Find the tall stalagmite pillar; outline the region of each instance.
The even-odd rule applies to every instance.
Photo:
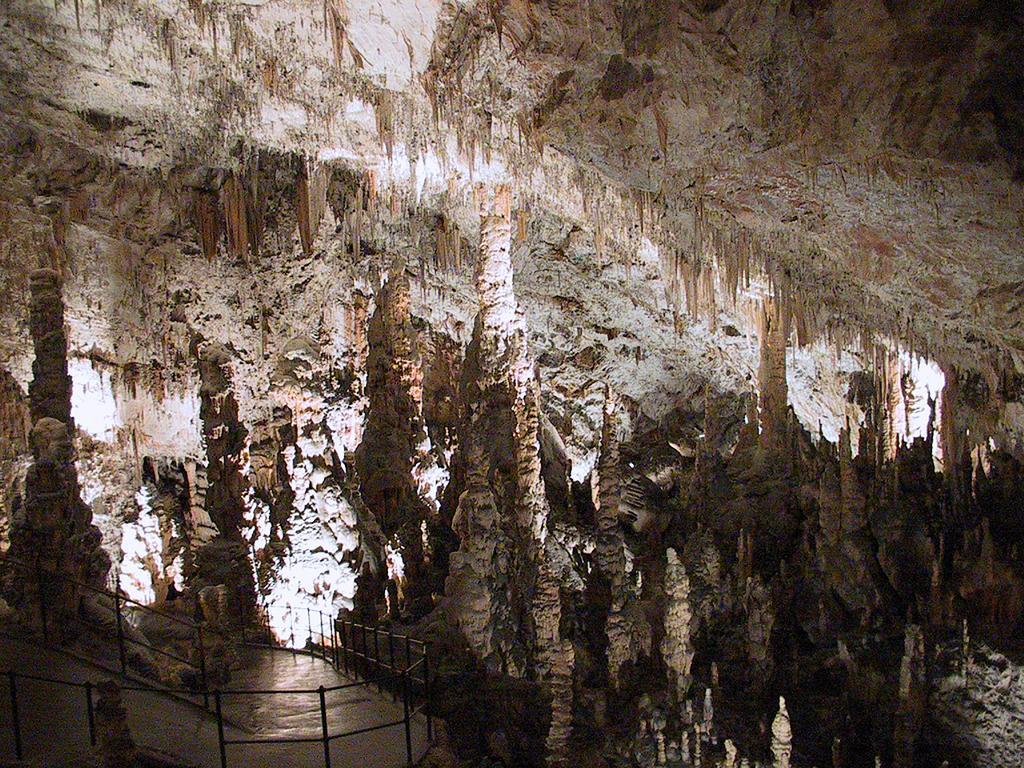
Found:
[[[508,188],[501,187],[484,191],[480,214],[480,245],[476,267],[476,282],[479,310],[462,386],[465,410],[461,445],[465,460],[465,486],[453,518],[453,530],[460,540],[459,549],[452,553],[446,591],[454,618],[471,648],[490,671],[521,675],[525,667],[525,651],[518,642],[519,627],[512,612],[513,541],[508,537],[498,504],[516,494],[515,466],[495,455],[512,450],[514,424],[510,408],[515,397],[511,390],[511,350],[515,328],[515,302],[512,284],[511,245],[511,225]]]
[[[30,327],[35,351],[32,380],[29,389],[31,428],[30,439],[33,462],[27,474],[24,518],[15,520],[11,532],[11,555],[20,560],[30,563],[44,574],[40,595],[35,594],[33,578],[25,581],[26,597],[45,599],[50,617],[64,626],[64,617],[69,617],[77,610],[78,588],[69,581],[44,575],[57,574],[92,585],[102,586],[110,564],[100,545],[101,534],[91,523],[91,510],[81,499],[75,462],[74,425],[71,416],[72,384],[67,365],[67,347],[60,279],[57,273],[47,269],[33,271],[30,279],[31,301]]]
[[[539,441],[539,395],[527,347],[525,325],[518,312],[513,287],[510,194],[506,186],[480,190],[480,246],[475,275],[479,309],[472,342],[467,353],[461,390],[464,408],[460,436],[465,468],[465,486],[452,525],[460,540],[459,550],[452,554],[448,590],[457,620],[474,651],[494,669],[521,676],[529,664],[536,617],[533,605],[547,518],[547,505],[540,472]]]
[[[424,615],[433,608],[426,569],[421,529],[429,510],[419,496],[414,470],[418,446],[424,438],[421,410],[416,393],[420,385],[419,360],[416,351],[416,337],[410,315],[410,290],[404,267],[395,270],[377,293],[376,308],[369,322],[366,391],[369,400],[363,441],[358,451],[362,496],[368,507],[376,517],[386,538],[396,537],[403,564],[402,604],[416,616]]]
[[[242,532],[252,525],[245,500],[249,487],[244,471],[247,463],[248,433],[240,418],[238,403],[232,390],[230,374],[232,352],[223,344],[196,339],[193,344],[200,376],[200,413],[207,453],[205,511],[219,533],[195,551],[195,585],[201,587],[223,584],[228,587],[231,601],[239,600],[247,610],[255,607],[255,588],[249,545]]]

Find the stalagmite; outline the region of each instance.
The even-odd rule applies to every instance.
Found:
[[[197,340],[192,343],[200,374],[200,413],[207,452],[205,505],[206,513],[215,526],[218,535],[195,551],[195,572],[191,575],[200,586],[226,584],[233,600],[240,600],[243,606],[250,609],[255,605],[255,590],[250,552],[246,539],[252,524],[246,502],[248,482],[244,472],[247,461],[248,431],[240,419],[239,408],[230,378],[231,352],[225,345]]]
[[[42,594],[36,596],[34,580],[25,580],[23,587],[26,609],[31,616],[35,611],[34,601],[38,598],[47,602],[52,620],[62,633],[77,611],[79,589],[73,582],[95,587],[103,584],[110,565],[107,555],[100,547],[101,534],[92,523],[92,510],[82,501],[75,462],[74,425],[71,415],[72,382],[68,370],[61,280],[55,271],[40,269],[32,272],[30,281],[31,299],[30,327],[35,353],[33,376],[29,389],[30,415],[33,425],[29,436],[33,460],[25,479],[24,518],[12,520],[10,553],[15,558],[36,568],[38,572],[54,575],[37,585]]]
[[[467,383],[467,423],[462,447],[466,469],[466,483],[453,520],[453,529],[460,539],[459,549],[452,553],[446,592],[457,622],[472,649],[490,669],[520,676],[527,660],[518,638],[520,624],[515,620],[510,574],[514,572],[513,541],[509,534],[515,527],[516,510],[509,510],[510,519],[504,520],[489,475],[496,440],[514,440],[513,415],[507,406],[514,403],[513,364],[516,345],[526,343],[517,321],[512,279],[509,189],[501,187],[480,191],[480,246],[476,266],[476,283],[479,312],[467,365],[473,379]]]
[[[692,613],[689,601],[690,585],[685,567],[679,559],[674,549],[668,548],[666,555],[668,560],[665,575],[665,589],[667,600],[665,615],[665,634],[661,644],[661,651],[667,666],[674,677],[676,701],[680,703],[686,700],[691,682],[690,670],[695,653],[692,644],[690,633]]]
[[[923,726],[927,698],[924,637],[920,625],[909,624],[905,631],[903,656],[901,661],[899,683],[899,696],[893,740],[894,744],[893,765],[897,768],[910,768],[914,763],[915,742]]]
[[[98,697],[95,706],[95,727],[99,755],[102,761],[103,768],[131,768],[137,764],[136,748],[128,726],[127,713],[122,696],[122,690],[119,684],[113,680],[105,680],[97,686]]]
[[[628,593],[625,582],[625,546],[619,518],[619,506],[621,490],[621,472],[619,466],[619,453],[618,416],[615,398],[606,386],[605,394],[604,417],[601,436],[601,447],[597,467],[599,482],[595,559],[601,577],[606,580],[609,598],[606,629],[608,640],[608,675],[613,684],[617,684],[622,665],[627,661],[634,660],[644,646],[644,639],[627,608]]]
[[[784,698],[779,696],[779,709],[772,723],[771,730],[771,749],[773,761],[773,768],[789,768],[792,754],[792,735],[789,716]]]
[[[562,616],[559,572],[554,569],[554,544],[550,549],[546,548],[541,560],[537,577],[537,586],[533,602],[532,614],[535,627],[537,652],[536,665],[538,679],[546,683],[551,697],[551,721],[545,742],[547,751],[548,764],[554,768],[563,768],[572,764],[569,746],[573,717],[573,670],[575,662],[575,654],[571,639],[562,636]]]
[[[417,616],[425,614],[432,606],[425,565],[421,528],[427,516],[427,506],[419,496],[414,472],[418,446],[424,438],[419,392],[421,376],[415,334],[409,313],[409,284],[403,270],[394,272],[378,293],[376,310],[370,320],[368,334],[367,385],[368,407],[362,442],[357,452],[363,499],[376,518],[388,542],[394,539],[403,561],[405,608]]]

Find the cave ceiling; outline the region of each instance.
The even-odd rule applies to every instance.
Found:
[[[422,324],[465,342],[472,327],[471,266],[442,264],[452,252],[438,246],[439,220],[470,244],[476,228],[475,190],[480,184],[509,183],[517,216],[516,283],[544,379],[546,411],[567,421],[610,380],[639,415],[657,421],[682,399],[698,400],[707,381],[723,392],[749,389],[756,363],[756,319],[747,299],[773,294],[792,306],[803,341],[861,356],[877,341],[977,374],[1000,407],[1014,398],[1014,382],[1024,373],[1024,114],[1021,11],[1014,2],[656,2],[588,0],[445,2],[430,0],[14,1],[4,4],[0,43],[5,280],[14,299],[3,308],[3,362],[24,387],[29,370],[22,294],[33,259],[63,261],[74,276],[68,311],[73,355],[121,366],[159,367],[173,380],[176,356],[195,334],[230,345],[254,395],[268,388],[290,351],[317,338],[325,316],[400,261],[417,280],[413,309]],[[260,243],[217,260],[202,259],[195,199],[233,174],[251,179],[263,209]],[[340,176],[378,200],[366,232],[335,210],[335,232],[321,233],[309,254],[301,246],[293,189],[297,173],[326,167],[329,207]],[[794,403],[807,424],[841,417],[844,384],[811,372],[809,390]],[[590,452],[600,416],[590,407],[588,438]]]

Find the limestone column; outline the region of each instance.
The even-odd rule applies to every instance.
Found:
[[[502,186],[480,191],[480,243],[475,276],[479,310],[460,388],[464,410],[461,436],[466,482],[453,519],[453,530],[460,539],[459,549],[452,553],[446,591],[453,616],[474,651],[491,671],[521,676],[527,664],[527,650],[523,635],[524,622],[529,622],[529,605],[523,602],[517,580],[523,565],[517,544],[521,539],[519,521],[531,516],[521,506],[520,464],[524,459],[515,433],[523,428],[525,413],[519,406],[520,390],[529,381],[522,369],[526,335],[517,316],[512,277],[510,198],[508,189]]]
[[[60,278],[55,271],[40,268],[30,276],[31,308],[30,325],[34,348],[33,377],[29,390],[31,428],[30,439],[33,462],[26,475],[25,515],[11,526],[11,555],[48,573],[61,574],[77,581],[102,587],[110,562],[100,546],[101,534],[91,523],[92,511],[81,499],[75,462],[74,425],[71,416],[72,383],[67,369],[67,348]],[[41,584],[52,624],[62,627],[77,610],[79,589],[68,581],[51,578]],[[36,597],[32,580],[25,580],[29,608]]]
[[[403,565],[401,590],[403,607],[420,617],[432,609],[431,590],[426,570],[422,528],[427,516],[427,506],[419,496],[414,470],[418,446],[424,438],[419,393],[421,379],[415,341],[415,331],[411,323],[409,284],[403,269],[396,269],[377,294],[376,308],[370,320],[368,332],[367,380],[368,411],[362,442],[357,452],[363,499],[378,521],[386,539],[396,539]]]

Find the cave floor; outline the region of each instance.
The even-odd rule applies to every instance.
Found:
[[[124,696],[132,736],[137,744],[173,757],[190,766],[220,768],[215,717],[200,708],[160,693],[125,691]],[[18,703],[26,758],[58,766],[88,751],[88,732],[83,690],[18,679]],[[287,738],[320,737],[319,695],[315,694],[225,695],[223,701],[226,739]],[[228,689],[306,689],[352,682],[320,659],[266,649],[244,648],[245,667],[235,673]],[[8,669],[60,679],[97,682],[110,675],[76,659],[22,641],[0,636],[0,672]],[[403,706],[366,685],[326,694],[329,732],[348,731],[401,719]],[[331,745],[331,768],[395,768],[405,764],[404,729],[400,726],[338,739]],[[280,768],[324,765],[323,747],[320,742],[305,744],[227,746],[228,766]],[[0,760],[13,758],[10,701],[6,683],[0,701]],[[412,730],[414,756],[422,755],[427,745],[424,721],[416,717]]]

